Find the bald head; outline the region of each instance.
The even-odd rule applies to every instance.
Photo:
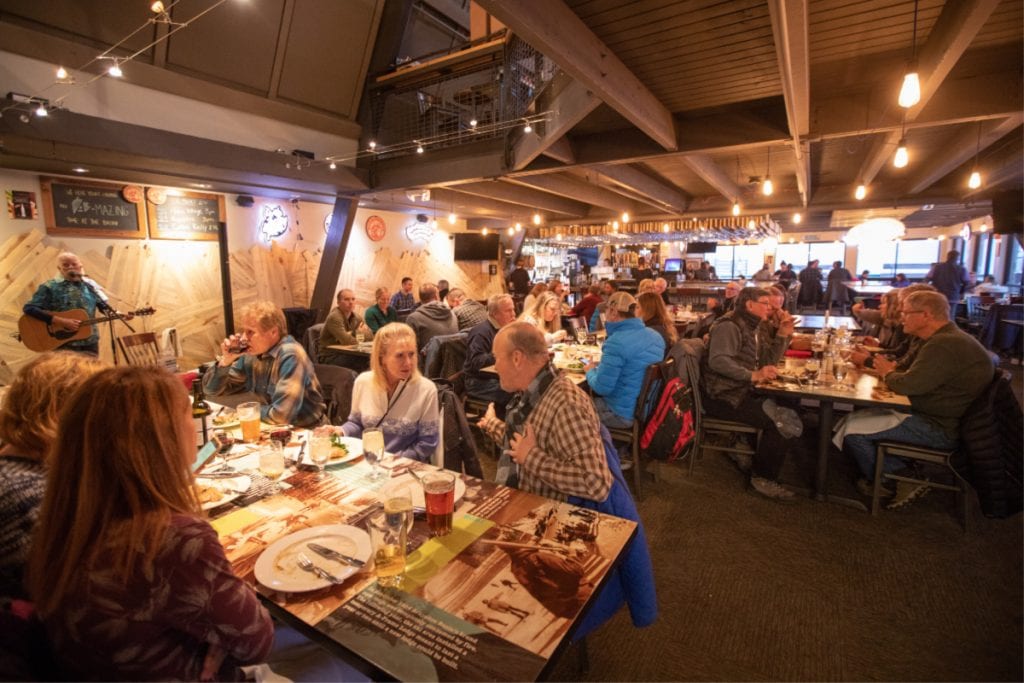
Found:
[[[499,376],[501,388],[508,392],[524,391],[537,374],[549,362],[548,349],[542,332],[535,325],[525,322],[513,322],[502,328],[495,337],[492,350],[495,357],[495,369]]]

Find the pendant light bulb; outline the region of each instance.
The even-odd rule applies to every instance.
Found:
[[[416,149],[416,153],[418,154],[422,154],[424,153],[424,149],[422,145],[418,144]]]
[[[535,212],[532,217],[532,221],[534,225],[540,225],[542,219],[540,214],[536,212]]]
[[[971,189],[977,189],[981,187],[982,181],[980,174],[977,170],[974,170],[969,177],[968,186]]]
[[[909,156],[906,144],[905,138],[900,140],[893,161],[893,163],[896,168],[903,168],[907,166],[909,162]]]
[[[662,226],[662,230],[664,233],[668,233],[670,229],[670,227],[668,223],[664,223]]]
[[[917,72],[916,65],[911,65],[904,77],[898,99],[898,104],[904,108],[910,108],[916,105],[920,101],[921,93],[919,76]]]
[[[524,126],[523,128],[523,132],[527,134],[532,133],[533,131],[531,124],[527,121]]]
[[[762,191],[765,196],[771,196],[774,190],[772,181],[770,177],[766,177],[762,184]]]
[[[487,236],[489,232],[488,228],[484,227],[481,231],[481,233],[483,236]]]
[[[457,220],[457,216],[454,212],[450,212],[448,216],[448,222],[453,225],[455,224]]]
[[[329,166],[330,170],[336,170],[337,166],[337,164],[336,163],[332,161]]]
[[[63,66],[59,66],[56,72],[56,78],[59,80],[66,80],[68,77],[68,72]]]
[[[514,228],[510,226],[507,231],[508,235],[510,236],[514,235],[515,230],[514,229]]]
[[[739,216],[740,214],[740,206],[737,200],[733,205],[732,210],[732,215],[735,216]]]
[[[802,214],[798,212],[793,214],[792,218],[792,222],[795,224],[800,224],[802,221]]]
[[[478,123],[477,119],[473,117],[469,122],[470,127],[475,128],[477,127]]]
[[[622,222],[624,223],[628,223],[630,219],[629,213],[627,212],[623,212],[621,218]]]
[[[522,226],[521,222],[516,222],[514,227],[516,232],[520,232],[522,230]]]
[[[369,148],[372,150],[376,149],[377,144],[375,140],[370,140],[368,144]]]
[[[858,200],[863,200],[866,196],[867,192],[866,187],[863,183],[857,185],[855,192],[855,198]]]

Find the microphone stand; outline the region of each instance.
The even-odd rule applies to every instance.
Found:
[[[84,283],[98,300],[97,308],[108,316],[107,320],[113,361],[114,365],[119,365],[119,357],[117,343],[115,336],[114,324],[114,320],[120,320],[133,333],[135,333],[134,328],[109,304],[105,298],[101,296],[94,286],[87,280],[83,278]]]

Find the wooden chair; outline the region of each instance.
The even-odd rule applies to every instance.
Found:
[[[614,442],[630,443],[635,492],[637,500],[642,499],[642,453],[640,445],[640,438],[650,413],[660,396],[660,390],[666,381],[674,372],[674,361],[672,359],[652,364],[647,367],[642,385],[633,411],[633,421],[630,427],[616,428],[606,427]],[[658,480],[658,464],[656,460],[655,480]]]
[[[872,494],[871,515],[877,515],[880,504],[880,492],[883,479],[912,483],[926,483],[931,488],[954,491],[957,493],[958,506],[961,512],[964,531],[968,531],[969,517],[969,484],[957,472],[952,465],[952,458],[957,454],[956,450],[941,450],[891,441],[881,441],[876,444],[876,464]],[[914,476],[891,474],[883,472],[885,457],[898,457],[945,468],[953,475],[953,484],[945,484]]]
[[[139,366],[158,365],[160,361],[160,349],[154,332],[145,332],[136,334],[118,337],[118,343],[122,353],[129,364]]]

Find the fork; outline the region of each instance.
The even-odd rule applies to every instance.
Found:
[[[297,560],[298,566],[305,571],[312,573],[320,578],[328,581],[333,584],[341,584],[343,581],[315,564],[303,553],[299,553]]]

